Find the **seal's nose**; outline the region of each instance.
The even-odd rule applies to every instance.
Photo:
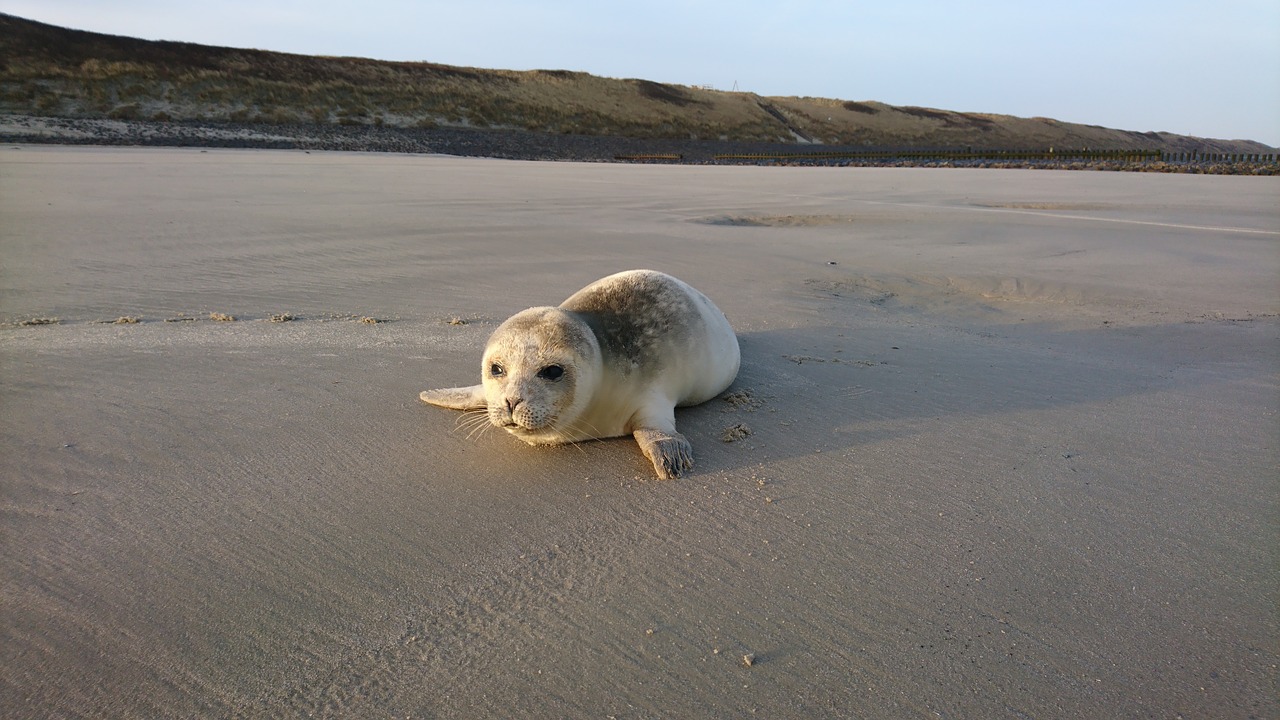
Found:
[[[514,414],[516,409],[523,400],[519,398],[506,398],[505,401],[507,409],[509,414]]]

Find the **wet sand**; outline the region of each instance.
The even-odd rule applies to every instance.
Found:
[[[1277,717],[1278,557],[1280,180],[1264,178],[1037,171],[636,166],[284,151],[106,149],[21,146],[0,153],[0,598],[0,703],[7,717],[791,717]],[[744,367],[729,396],[676,414],[697,458],[691,477],[658,482],[632,440],[536,449],[494,430],[469,437],[456,414],[418,402],[420,389],[475,383],[484,338],[505,317],[529,305],[554,304],[597,277],[638,266],[667,271],[697,286],[723,308],[740,336]]]

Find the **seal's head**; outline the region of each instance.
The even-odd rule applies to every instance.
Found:
[[[596,337],[587,324],[570,312],[553,307],[538,307],[523,311],[507,319],[489,338],[481,365],[482,383],[489,420],[528,443],[535,444],[566,442],[591,436],[591,428],[577,426],[578,418],[590,403],[601,376],[601,353]]]

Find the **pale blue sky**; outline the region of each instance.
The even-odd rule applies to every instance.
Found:
[[[767,95],[804,95],[1059,119],[1138,131],[1162,130],[1209,137],[1252,139],[1280,147],[1280,3],[1275,0],[1221,0],[1213,3],[1176,0],[908,0],[876,2],[655,0],[646,2],[468,0],[412,2],[405,0],[213,0],[196,4],[163,0],[0,0],[0,11],[63,26],[129,36],[301,53],[426,61],[485,68],[578,70],[600,75],[739,89]]]

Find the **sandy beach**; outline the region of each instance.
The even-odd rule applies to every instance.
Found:
[[[21,145],[0,148],[0,705],[6,718],[282,717],[1269,718],[1280,716],[1280,491],[1280,292],[1280,178],[1052,171],[638,166],[303,151],[70,148]],[[532,305],[556,304],[593,280],[630,267],[664,270],[701,289],[723,309],[740,337],[743,366],[731,395],[676,414],[697,458],[691,477],[661,482],[629,438],[533,449],[497,430],[469,435],[457,414],[419,402],[420,389],[477,383],[484,339],[506,316]]]

